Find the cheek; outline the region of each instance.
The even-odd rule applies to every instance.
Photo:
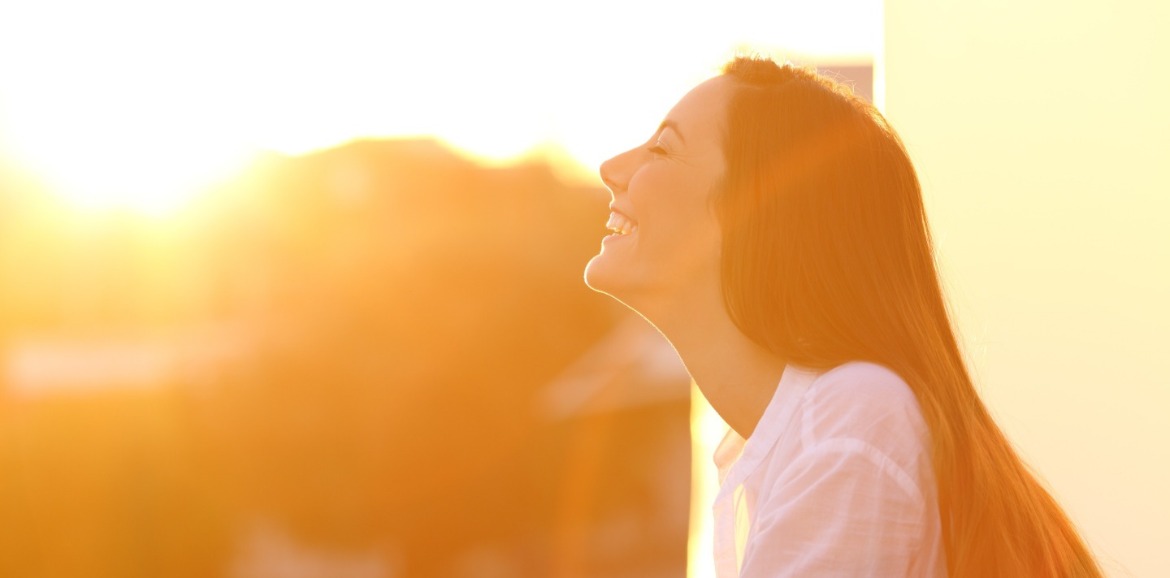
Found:
[[[698,270],[707,270],[717,265],[720,251],[721,237],[719,226],[710,208],[708,191],[682,179],[663,180],[662,185],[673,185],[657,190],[658,195],[644,195],[640,198],[631,197],[631,202],[639,215],[639,249],[648,254],[661,266],[667,266],[689,276]]]

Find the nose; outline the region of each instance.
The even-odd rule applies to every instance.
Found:
[[[615,156],[603,162],[600,167],[600,176],[605,185],[615,194],[625,191],[636,166],[633,157],[634,149]]]

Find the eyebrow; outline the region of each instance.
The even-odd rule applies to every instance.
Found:
[[[662,121],[662,122],[658,128],[659,131],[661,131],[665,128],[671,128],[678,136],[681,142],[685,145],[686,141],[683,135],[679,129],[678,125],[674,120],[667,119]]]

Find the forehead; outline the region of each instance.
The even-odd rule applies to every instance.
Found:
[[[722,133],[727,108],[733,89],[732,80],[724,76],[717,76],[699,84],[680,99],[666,116],[667,124],[677,125],[677,132],[687,140],[688,146],[692,141],[701,142],[714,142]]]

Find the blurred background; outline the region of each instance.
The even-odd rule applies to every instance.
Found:
[[[10,3],[0,6],[0,576],[292,578],[710,576],[708,511],[715,488],[711,454],[725,427],[694,392],[672,349],[638,317],[584,287],[580,275],[604,236],[608,197],[594,171],[599,162],[646,139],[676,99],[742,49],[818,67],[878,104],[901,133],[921,173],[945,283],[980,391],[1009,436],[1068,511],[1111,576],[1168,576],[1170,425],[1170,115],[1164,106],[1170,8],[1133,1],[1079,7],[1053,1],[942,3],[926,0],[734,1],[697,7],[661,2],[172,2],[119,1]]]

